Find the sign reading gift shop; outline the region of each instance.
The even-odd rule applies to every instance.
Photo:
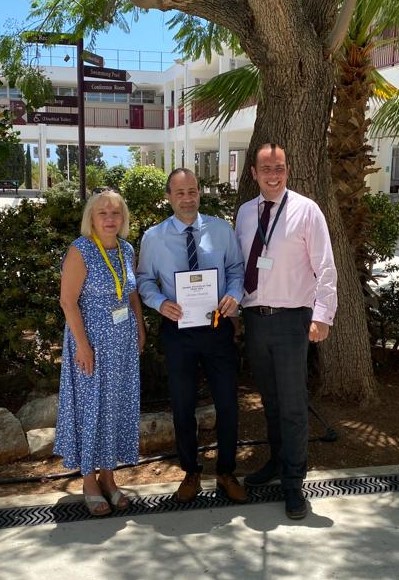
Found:
[[[88,81],[84,81],[83,86],[84,92],[103,93],[131,93],[133,85],[132,82],[110,82]]]
[[[54,100],[47,101],[45,102],[45,106],[50,107],[71,107],[76,108],[78,105],[78,101],[77,96],[71,96],[67,95],[65,96],[54,96]]]
[[[69,125],[78,125],[78,114],[67,114],[61,113],[43,112],[31,112],[33,113],[28,113],[27,118],[28,123],[39,124]]]

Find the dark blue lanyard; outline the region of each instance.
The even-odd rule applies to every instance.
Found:
[[[275,217],[271,228],[268,235],[267,240],[265,237],[265,232],[263,232],[260,221],[259,214],[259,205],[258,208],[258,232],[260,237],[262,241],[265,246],[266,251],[273,233],[277,224],[279,218],[286,203],[288,196],[288,191],[286,191],[280,205]]]

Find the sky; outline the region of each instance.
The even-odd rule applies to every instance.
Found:
[[[125,17],[131,30],[130,34],[126,34],[116,27],[111,27],[110,31],[99,35],[97,42],[96,51],[100,52],[100,48],[113,48],[135,50],[172,52],[175,46],[173,38],[176,31],[169,31],[165,23],[171,19],[174,13],[170,12],[165,13],[157,10],[151,10],[148,14],[141,15],[137,23],[128,15]],[[8,18],[14,19],[20,22],[25,21],[28,14],[31,2],[28,0],[2,0],[1,4],[0,27],[2,34],[4,31],[4,24]],[[31,24],[36,24],[32,20]]]
[[[107,51],[111,49],[142,51],[158,51],[166,53],[172,53],[175,47],[173,37],[176,31],[169,31],[166,22],[172,18],[173,12],[166,13],[156,10],[151,10],[148,14],[140,15],[139,22],[134,22],[133,17],[127,16],[126,19],[131,30],[127,35],[117,27],[111,27],[108,33],[103,33],[98,35],[95,48],[91,51],[107,58]],[[0,19],[0,34],[7,32],[7,22],[9,18],[21,24],[25,21],[29,13],[31,0],[2,0]],[[102,146],[103,158],[110,167],[122,163],[128,164],[130,157],[125,147],[108,147]],[[166,54],[164,60],[171,61],[178,55]],[[55,147],[51,147],[51,159],[54,160]],[[108,62],[111,67],[116,66]],[[34,20],[30,25],[34,26]]]

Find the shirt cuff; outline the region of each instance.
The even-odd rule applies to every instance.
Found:
[[[314,308],[312,317],[312,321],[321,322],[322,322],[331,326],[333,325],[334,315],[335,313],[330,311],[325,307],[321,305],[316,304]]]

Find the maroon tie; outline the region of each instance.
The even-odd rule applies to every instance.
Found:
[[[264,242],[270,217],[270,210],[274,203],[270,201],[265,201],[263,210],[260,221],[260,225],[263,233],[263,240],[260,234],[258,228],[255,234],[245,272],[244,287],[247,293],[250,294],[257,289],[258,281],[258,274],[257,261],[259,256],[261,255]]]

